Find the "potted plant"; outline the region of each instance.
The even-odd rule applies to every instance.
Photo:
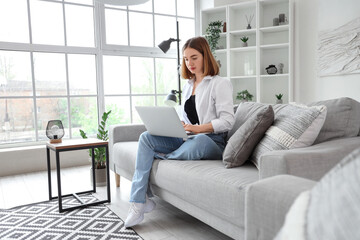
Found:
[[[279,93],[281,94],[275,94],[276,98],[277,98],[276,103],[277,104],[282,104],[283,103],[282,96],[283,98],[283,94]]]
[[[247,47],[248,45],[247,41],[248,41],[249,38],[246,36],[244,36],[239,39],[243,42],[242,45],[243,47]]]
[[[248,90],[244,90],[242,91],[237,93],[237,95],[236,99],[241,100],[243,102],[252,101],[253,95],[248,92]]]
[[[214,56],[215,56],[215,50],[217,49],[219,40],[220,38],[221,29],[223,26],[223,22],[219,20],[220,21],[214,21],[209,23],[208,27],[206,29],[206,33],[205,37],[209,44],[211,50]]]
[[[94,151],[95,170],[96,182],[96,186],[102,186],[106,185],[106,149],[104,148],[95,148]],[[98,139],[105,141],[108,141],[108,130],[106,130],[106,123],[111,112],[111,110],[103,113],[101,122],[98,126],[97,140]],[[84,139],[88,138],[86,134],[83,130],[80,129],[80,134],[83,139]],[[92,152],[90,148],[89,151],[89,156],[92,157]],[[90,178],[92,182],[92,168],[90,172]]]

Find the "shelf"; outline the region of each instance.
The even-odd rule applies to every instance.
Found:
[[[259,3],[262,5],[272,5],[282,3],[288,3],[288,0],[259,0]]]
[[[232,35],[238,36],[250,34],[256,34],[256,29],[247,29],[245,30],[238,30],[230,31],[229,33]]]
[[[250,46],[246,47],[242,47],[234,48],[230,48],[230,51],[233,52],[243,52],[252,51],[256,51],[256,46]]]
[[[256,79],[256,75],[243,75],[241,76],[231,76],[230,79],[245,79],[252,78]]]
[[[281,77],[289,77],[289,74],[287,73],[283,74],[274,74],[260,75],[261,78],[266,78]]]
[[[289,43],[282,43],[278,44],[273,44],[263,45],[259,47],[262,49],[276,49],[283,48],[287,48],[289,47]]]
[[[202,11],[203,15],[204,13],[207,14],[215,14],[222,13],[226,11],[226,7],[222,6],[220,7],[218,7],[206,9]]]
[[[216,52],[214,53],[220,53],[218,54],[225,53],[228,51],[225,49],[218,49],[214,51]]]
[[[263,27],[259,29],[262,32],[270,33],[273,32],[277,32],[288,31],[289,29],[289,24],[285,24],[287,25],[274,26],[268,27]]]
[[[221,50],[216,50],[216,59],[221,61],[222,66],[220,71],[221,75],[230,79],[234,90],[233,95],[235,103],[237,91],[247,90],[254,95],[254,100],[261,102],[266,102],[270,103],[275,102],[275,94],[284,93],[284,102],[293,101],[293,35],[294,17],[293,0],[244,0],[240,2],[219,7],[209,10],[205,10],[201,12],[201,29],[203,34],[209,21],[223,20],[227,22],[227,33],[221,33],[221,37],[218,46],[222,46]],[[280,14],[284,14],[287,21],[285,25],[273,26],[273,22],[274,18],[278,18]],[[270,65],[275,65],[279,71],[281,65],[283,74],[275,74],[271,75],[267,74],[266,69]],[[240,40],[244,36],[248,37],[248,47],[242,47],[243,42]],[[247,29],[249,16],[254,16],[250,24],[251,29]]]

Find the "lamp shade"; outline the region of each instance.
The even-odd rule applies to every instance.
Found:
[[[170,46],[172,42],[177,41],[176,39],[170,38],[169,39],[162,42],[157,46],[165,53],[170,49]]]
[[[164,102],[167,106],[171,106],[172,107],[176,106],[177,102],[176,92],[177,93],[179,92],[175,90],[171,90],[171,93],[166,96],[168,97],[166,97]]]
[[[108,4],[121,6],[136,5],[145,3],[149,0],[96,0],[97,2],[105,4]]]
[[[46,136],[50,139],[50,143],[61,143],[62,141],[61,139],[64,135],[65,134],[63,126],[61,120],[50,120],[47,125],[46,130]]]

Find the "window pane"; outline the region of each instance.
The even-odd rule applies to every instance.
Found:
[[[194,0],[178,0],[177,3],[177,12],[179,16],[192,17],[194,17]]]
[[[109,44],[128,45],[128,39],[127,20],[127,15],[126,11],[122,11],[110,9],[105,9],[105,19],[106,39],[106,43]]]
[[[131,29],[130,34],[130,45],[135,46],[142,46],[153,47],[153,18],[151,14],[147,14],[130,12],[129,14],[130,28]]]
[[[103,56],[104,76],[104,90],[105,94],[129,94],[129,74],[128,57],[114,56]]]
[[[0,96],[27,96],[32,95],[33,91],[32,86],[31,67],[30,60],[30,53],[23,52],[7,51],[0,51]],[[1,117],[1,111],[0,114]]]
[[[131,86],[132,92],[133,94],[154,93],[154,75],[153,58],[148,58],[132,57],[130,58],[131,74]]]
[[[67,46],[75,46],[94,47],[94,24],[93,7],[87,7],[71,5],[66,5],[65,8],[66,23],[67,41]]]
[[[181,41],[180,42],[180,46],[182,47],[189,38],[195,37],[195,21],[192,19],[190,19],[178,18],[179,24],[179,37]]]
[[[108,126],[116,124],[126,124],[131,123],[130,104],[130,98],[128,97],[105,97],[105,107],[106,111],[107,111],[111,110],[112,111],[110,115],[109,116],[108,122]]]
[[[152,12],[152,0],[149,1],[143,4],[134,5],[130,5],[129,8],[129,10],[143,11],[146,12]]]
[[[169,17],[157,15],[155,15],[155,40],[156,46],[162,42],[162,41],[167,40],[170,38],[174,38],[175,39],[177,38],[176,27],[176,18],[174,17]],[[174,42],[170,45],[170,49],[176,49],[177,44],[178,43]]]
[[[174,90],[178,90],[178,85],[177,64],[177,60],[175,59],[163,59],[157,58],[156,60],[155,58],[156,64],[156,82],[157,94],[169,94],[174,88]]]
[[[69,75],[70,95],[82,95],[97,94],[96,73],[95,55],[69,54],[68,57],[68,67]]]
[[[132,97],[133,106],[132,109],[133,123],[142,123],[142,122],[135,108],[135,106],[155,106],[155,97],[153,96],[136,96]]]
[[[57,95],[64,95],[67,93],[66,88],[66,83],[65,60],[65,54],[49,53],[34,53],[34,71],[36,86],[36,96]]]
[[[157,96],[157,106],[169,106],[165,104],[165,102],[166,96]]]
[[[65,0],[65,2],[79,3],[80,4],[93,5],[93,0]]]
[[[37,114],[38,122],[39,136],[39,140],[49,140],[46,136],[46,127],[49,120],[61,120],[64,127],[65,133],[64,138],[69,138],[68,112],[67,99],[65,98],[40,98],[36,100],[37,104]]]
[[[71,118],[72,130],[72,137],[80,137],[79,129],[81,129],[86,133],[88,137],[96,137],[97,130],[98,126],[97,101],[96,97],[75,97],[70,99]]]
[[[0,3],[0,41],[17,42],[29,43],[28,19],[27,6],[27,0],[20,0],[16,1],[12,0],[1,0]]]
[[[154,12],[159,13],[167,14],[171,15],[175,15],[175,0],[154,0]]]
[[[34,122],[33,107],[33,99],[0,99],[0,144],[6,143],[28,141],[36,141]]]
[[[37,0],[30,0],[31,10],[32,37],[33,43],[43,44],[64,45],[64,36],[63,15],[62,4],[58,3],[48,2]]]
[[[119,6],[108,4],[104,4],[106,8],[113,8],[122,9],[126,10],[128,8],[125,6]]]

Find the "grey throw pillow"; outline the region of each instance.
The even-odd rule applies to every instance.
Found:
[[[267,107],[268,105],[266,104],[254,102],[243,102],[239,104],[235,113],[235,122],[232,129],[228,132],[227,139],[228,141],[234,133],[238,130],[240,126],[244,124],[247,120],[253,116],[254,116],[260,111]]]
[[[251,117],[243,124],[238,128],[236,132],[232,135],[227,144],[224,151],[223,156],[223,162],[226,168],[231,168],[241,166],[250,156],[253,150],[260,141],[269,127],[271,126],[274,120],[274,112],[271,105],[260,109],[255,115]]]
[[[315,144],[338,138],[353,137],[357,136],[360,132],[360,103],[355,100],[350,98],[344,97],[345,98],[340,98],[323,101],[315,102],[308,105],[311,106],[325,105],[327,108],[327,116],[323,126],[316,140],[315,139]]]

